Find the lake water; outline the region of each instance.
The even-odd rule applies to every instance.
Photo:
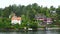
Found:
[[[0,34],[60,34],[60,31],[56,30],[52,30],[54,31],[34,31],[22,32],[0,32]]]

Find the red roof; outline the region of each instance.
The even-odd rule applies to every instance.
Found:
[[[13,16],[11,20],[21,20],[21,17],[15,17]]]

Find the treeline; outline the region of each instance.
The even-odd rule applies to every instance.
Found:
[[[5,18],[9,18],[9,15],[11,15],[12,12],[16,14],[16,16],[21,16],[22,19],[22,22],[24,22],[23,24],[24,24],[25,27],[27,23],[31,22],[31,23],[36,22],[34,21],[35,20],[35,16],[36,14],[44,14],[46,17],[51,18],[53,19],[53,22],[55,22],[53,24],[60,24],[60,6],[58,6],[58,8],[56,8],[52,6],[50,8],[44,7],[43,6],[39,6],[37,3],[35,3],[31,5],[30,3],[29,5],[25,6],[24,5],[18,5],[17,7],[15,4],[14,5],[9,5],[9,7],[5,7],[5,8],[0,8],[0,18],[4,18],[3,20],[4,20]],[[3,21],[1,22],[2,19],[0,20],[1,24]],[[8,20],[3,22],[7,22]],[[33,26],[32,24],[31,26]],[[9,21],[10,22],[10,21]],[[24,23],[25,23],[25,24]]]

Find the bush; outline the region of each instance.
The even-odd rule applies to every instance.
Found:
[[[29,27],[33,29],[37,29],[38,28],[38,24],[34,22],[33,22],[29,24]]]

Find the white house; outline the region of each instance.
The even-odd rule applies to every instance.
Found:
[[[18,24],[16,23],[21,24],[21,17],[13,16],[12,15],[11,22],[13,24]]]

